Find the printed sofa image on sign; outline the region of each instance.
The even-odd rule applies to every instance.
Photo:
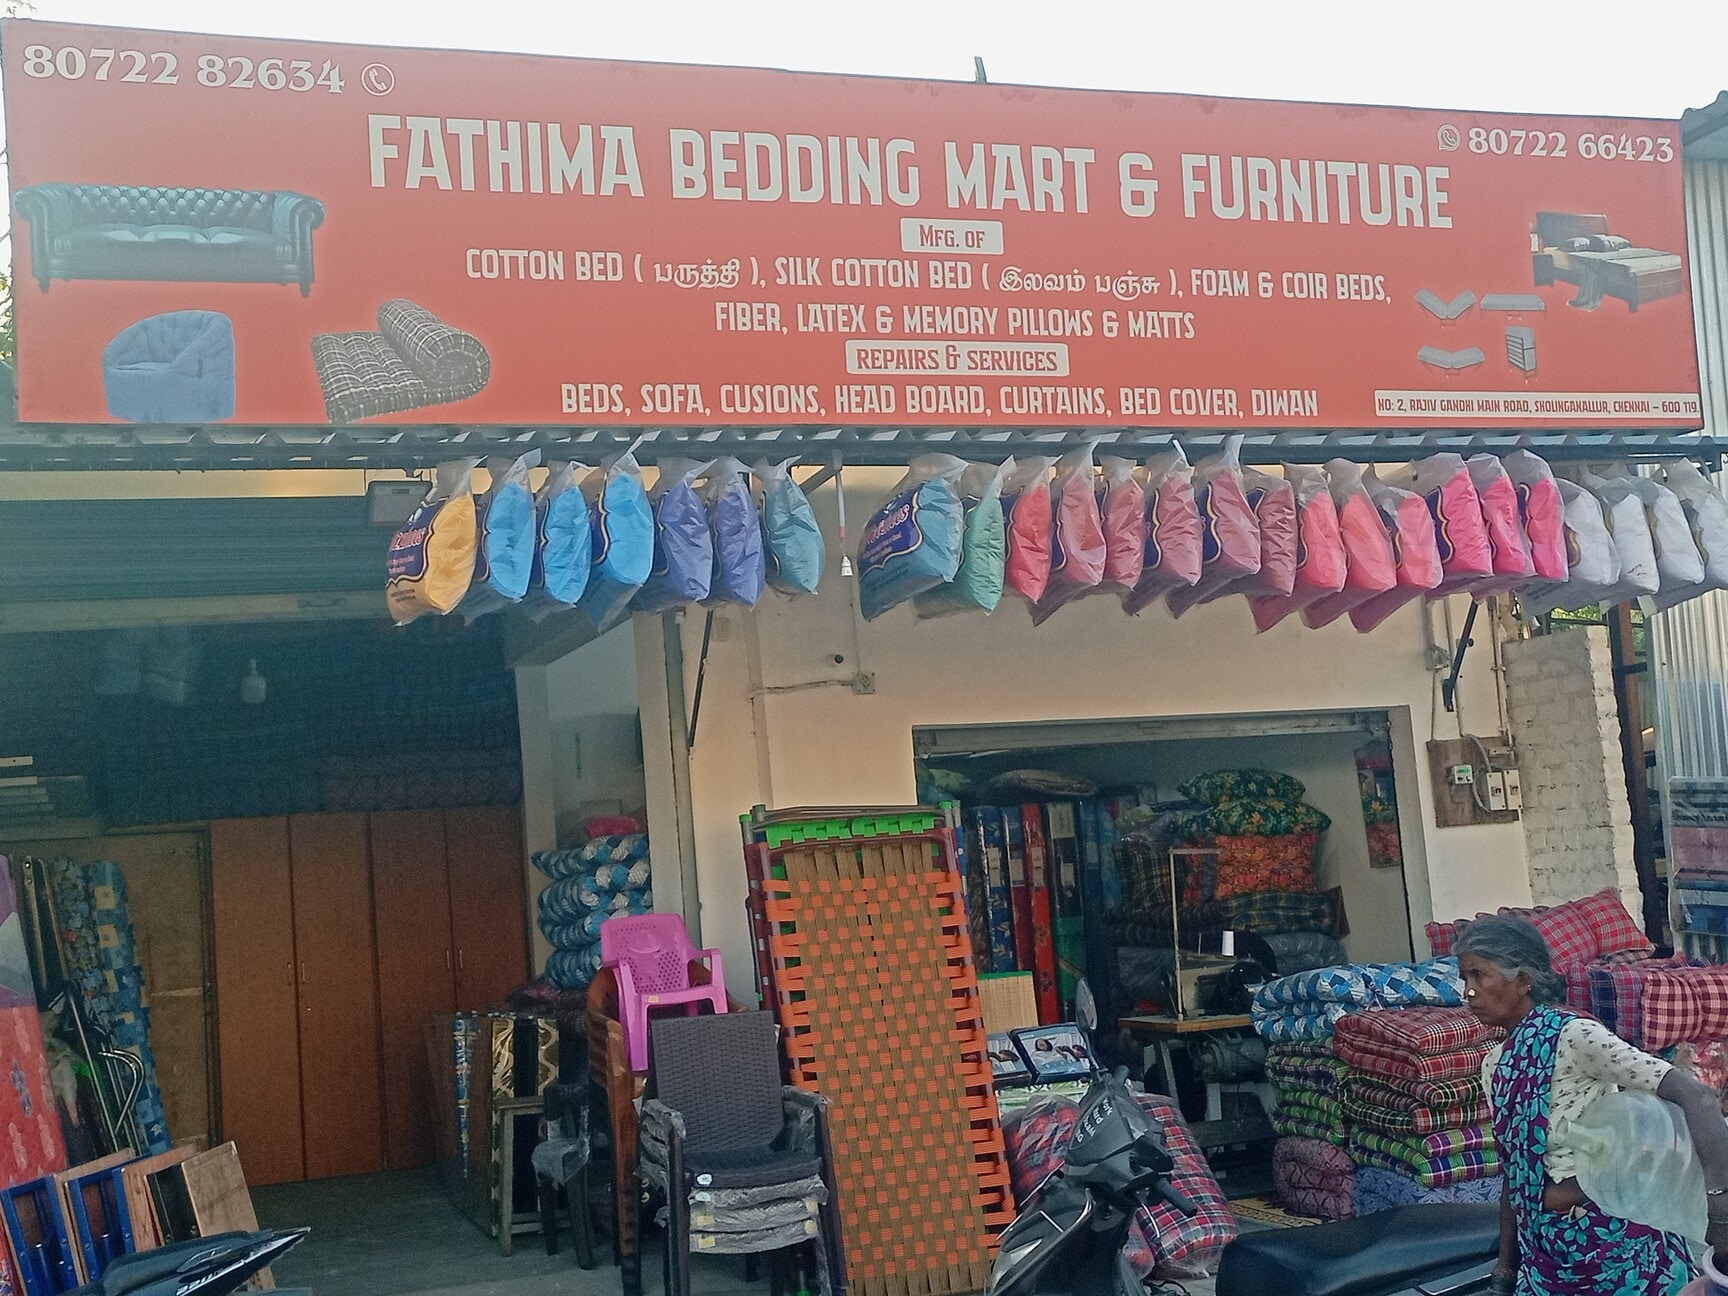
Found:
[[[16,213],[30,223],[31,273],[45,293],[54,279],[298,284],[304,297],[313,284],[313,231],[324,221],[325,209],[319,200],[295,192],[49,183],[20,188],[15,199]]]
[[[448,325],[421,306],[400,297],[386,302],[378,309],[378,331],[325,334],[312,338],[312,353],[330,422],[342,423],[462,400],[482,392],[490,378],[490,357],[484,345],[471,334]]]
[[[1611,233],[1608,218],[1600,214],[1539,212],[1536,217],[1533,277],[1538,288],[1562,282],[1577,286],[1578,293],[1568,304],[1586,311],[1596,311],[1606,296],[1619,297],[1635,313],[1641,304],[1680,294],[1686,287],[1682,260],[1679,254],[1635,246],[1631,239]]]
[[[101,354],[104,389],[109,415],[115,419],[143,423],[208,423],[234,417],[236,393],[234,332],[230,319],[221,313],[203,310],[185,310],[151,316],[126,327],[109,342]]]

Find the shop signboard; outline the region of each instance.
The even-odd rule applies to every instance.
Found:
[[[1693,428],[1701,423],[1675,122],[1336,106],[264,40],[8,21],[2,39],[15,246],[20,409],[23,421],[669,425],[1114,425],[1182,428]]]

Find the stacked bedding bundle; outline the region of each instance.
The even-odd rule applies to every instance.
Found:
[[[1257,991],[1251,1009],[1255,1029],[1270,1043],[1331,1040],[1336,1023],[1344,1016],[1369,1009],[1462,1005],[1462,984],[1455,957],[1415,963],[1371,963],[1339,965],[1283,977],[1266,984]]]
[[[1421,1200],[1477,1200],[1482,1190],[1466,1186],[1498,1177],[1499,1166],[1480,1079],[1481,1063],[1497,1037],[1463,1008],[1418,1007],[1395,1010],[1369,1010],[1340,1021],[1332,1043],[1336,1054],[1351,1070],[1343,1082],[1342,1104],[1348,1129],[1345,1145],[1358,1168],[1357,1213],[1364,1213],[1390,1198],[1383,1181],[1372,1179],[1365,1198],[1360,1172],[1371,1169],[1403,1177],[1416,1188],[1443,1194]]]
[[[1354,1183],[1354,1208],[1357,1215],[1370,1214],[1400,1206],[1454,1202],[1494,1202],[1501,1198],[1501,1183],[1498,1175],[1466,1181],[1444,1189],[1428,1189],[1404,1174],[1370,1167],[1357,1167]]]
[[[533,863],[553,881],[538,896],[537,906],[540,929],[554,948],[546,964],[546,977],[562,990],[584,989],[601,967],[600,927],[610,916],[652,912],[651,865],[647,835],[642,832],[595,837],[577,849],[535,853]]]
[[[1331,1142],[1299,1137],[1285,1137],[1276,1143],[1272,1152],[1275,1189],[1278,1199],[1288,1211],[1329,1220],[1349,1218],[1355,1214],[1356,1167],[1345,1151]]]
[[[1303,1041],[1268,1045],[1266,1067],[1268,1080],[1278,1089],[1279,1100],[1270,1119],[1275,1130],[1288,1138],[1342,1145],[1346,1138],[1340,1086],[1347,1069],[1335,1056],[1327,1042]]]

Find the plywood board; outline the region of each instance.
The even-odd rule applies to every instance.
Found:
[[[135,1251],[151,1250],[163,1245],[165,1240],[158,1220],[147,1180],[148,1175],[183,1162],[195,1153],[192,1147],[177,1147],[166,1152],[132,1162],[121,1169],[121,1188],[128,1213]]]
[[[258,1230],[257,1218],[235,1144],[230,1142],[188,1158],[180,1166],[199,1235],[205,1237],[232,1231],[253,1232]],[[258,1286],[268,1289],[275,1286],[269,1271],[265,1270],[259,1276]]]

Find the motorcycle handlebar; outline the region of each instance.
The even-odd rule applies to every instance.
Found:
[[[1195,1202],[1167,1180],[1161,1180],[1154,1188],[1154,1195],[1185,1215],[1193,1215],[1199,1210]]]

